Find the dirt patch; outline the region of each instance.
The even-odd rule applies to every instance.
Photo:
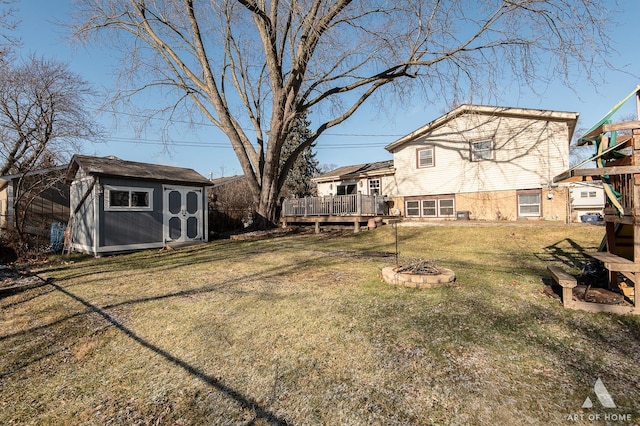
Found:
[[[16,293],[17,292],[43,285],[47,283],[47,281],[38,276],[28,272],[20,271],[16,268],[0,265],[0,297]]]
[[[282,237],[294,234],[302,233],[301,232],[300,228],[291,227],[289,228],[279,228],[267,230],[263,230],[246,232],[231,235],[230,238],[231,240],[242,241],[251,241]]]

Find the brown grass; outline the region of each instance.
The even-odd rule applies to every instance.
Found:
[[[380,281],[380,268],[394,263],[394,229],[389,227],[358,233],[329,233],[291,236],[260,241],[217,241],[200,247],[171,251],[154,251],[96,259],[78,257],[52,263],[40,272],[54,283],[0,300],[0,424],[363,424],[567,424],[569,415],[584,414],[584,424],[590,415],[630,414],[634,423],[640,422],[640,320],[636,317],[567,311],[541,293],[548,263],[560,264],[577,274],[583,251],[596,250],[604,231],[600,226],[565,226],[549,223],[466,226],[457,223],[446,226],[399,228],[401,258],[427,258],[455,271],[458,279],[455,287],[425,290],[397,288]],[[618,408],[606,409],[600,406],[592,388],[598,377],[604,382]],[[594,401],[594,409],[580,408],[587,395]]]

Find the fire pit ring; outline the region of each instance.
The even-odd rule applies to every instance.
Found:
[[[407,287],[418,288],[422,289],[439,287],[452,285],[455,281],[455,273],[450,269],[439,267],[438,269],[438,273],[427,273],[429,274],[398,271],[396,267],[389,266],[382,269],[382,277],[386,283]]]

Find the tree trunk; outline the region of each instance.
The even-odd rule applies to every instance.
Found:
[[[279,168],[273,166],[274,163],[278,165],[278,161],[274,161],[270,158],[265,164],[262,175],[262,181],[260,184],[260,192],[258,196],[256,226],[260,229],[266,229],[276,227],[278,220],[278,199],[280,191],[279,183]]]

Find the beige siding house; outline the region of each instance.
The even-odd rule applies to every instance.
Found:
[[[375,162],[341,167],[332,171],[319,176],[313,179],[317,186],[318,196],[347,195],[360,193],[364,195],[388,195],[397,194],[398,191],[395,183],[393,159],[387,161]]]
[[[515,108],[469,105],[463,105],[385,147],[393,154],[395,170],[394,181],[394,192],[390,192],[396,212],[409,219],[446,219],[468,217],[481,220],[500,220],[533,219],[567,220],[569,213],[569,197],[567,189],[552,184],[552,178],[568,168],[569,146],[578,118],[578,113]]]
[[[595,181],[589,178],[584,180],[574,181],[569,181],[569,187],[571,203],[571,222],[580,222],[583,215],[590,214],[602,214],[606,199],[602,183],[601,181]]]

